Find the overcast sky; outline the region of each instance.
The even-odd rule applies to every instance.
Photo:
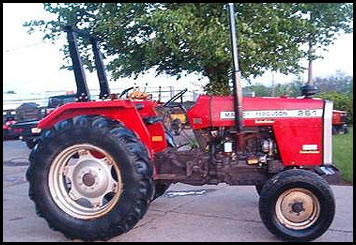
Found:
[[[46,18],[50,15],[43,8],[42,4],[28,3],[4,3],[3,8],[3,91],[14,90],[15,92],[24,96],[31,93],[40,93],[42,96],[46,91],[61,90],[75,90],[74,76],[72,71],[58,70],[64,63],[62,54],[59,50],[61,46],[66,40],[63,34],[62,39],[54,45],[47,41],[43,43],[41,33],[35,33],[31,35],[25,33],[27,29],[22,26],[24,22],[29,20]],[[329,47],[329,52],[325,53],[325,59],[314,62],[313,70],[314,76],[321,76],[334,75],[337,70],[341,70],[351,75],[353,72],[353,34],[347,34],[339,37],[335,44]],[[151,73],[150,75],[142,76],[137,80],[129,79],[120,79],[114,82],[110,82],[111,88],[120,87],[127,87],[131,86],[135,83],[141,86],[148,82],[150,87],[174,85],[179,89],[186,87],[193,89],[200,87],[206,80],[198,81],[196,75],[190,75],[177,81],[175,78],[164,75],[155,78]],[[89,88],[94,89],[99,88],[96,73],[90,74],[86,72]],[[276,74],[274,76],[275,82],[289,82],[297,77],[293,75],[288,76]],[[266,75],[253,81],[262,83],[266,85],[271,85],[271,74],[269,71]],[[304,74],[305,81],[308,74]]]

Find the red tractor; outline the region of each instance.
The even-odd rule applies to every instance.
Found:
[[[345,134],[349,132],[347,121],[348,114],[346,111],[334,110],[333,109],[332,122],[332,130],[333,134]]]
[[[90,36],[101,89],[100,101],[90,101],[82,65],[77,48],[76,35],[89,36],[80,31],[66,28],[77,86],[77,101],[63,105],[41,120],[38,126],[42,133],[30,155],[30,165],[26,174],[29,185],[29,195],[35,204],[37,214],[45,219],[51,228],[61,232],[71,239],[94,240],[106,240],[126,232],[133,228],[144,215],[153,200],[164,193],[170,184],[179,182],[194,185],[226,183],[230,185],[255,185],[260,195],[259,206],[260,217],[268,230],[283,240],[307,241],[315,239],[323,234],[333,221],[335,210],[334,196],[326,180],[327,176],[337,174],[337,170],[332,164],[332,102],[311,98],[312,90],[304,88],[304,98],[242,98],[241,87],[238,77],[237,48],[233,7],[230,3],[230,21],[234,68],[234,87],[232,96],[213,96],[201,95],[193,106],[185,113],[200,146],[189,150],[177,149],[173,138],[163,123],[166,109],[187,91],[182,91],[163,105],[150,100],[138,100],[122,99],[110,94],[97,39]],[[177,103],[184,110],[183,104]]]

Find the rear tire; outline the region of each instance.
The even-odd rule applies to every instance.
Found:
[[[335,212],[335,203],[332,191],[327,182],[317,174],[304,170],[297,170],[293,169],[282,172],[274,176],[272,179],[268,180],[262,190],[259,202],[259,210],[261,218],[268,230],[282,240],[293,241],[310,241],[315,239],[322,235],[329,227],[333,220]]]
[[[155,186],[155,192],[154,196],[152,200],[153,201],[164,194],[166,192],[170,185],[168,184],[160,183],[156,183]]]
[[[29,149],[33,149],[37,142],[33,139],[29,139],[25,141],[26,145]]]
[[[344,125],[342,125],[341,127],[340,125],[339,134],[347,134],[348,132],[348,127]]]
[[[259,196],[260,196],[264,185],[255,185],[255,188]]]
[[[337,126],[332,126],[332,134],[334,135],[339,133],[339,130]]]
[[[126,232],[133,228],[146,212],[153,194],[153,166],[150,160],[146,149],[131,130],[127,129],[118,122],[99,116],[81,116],[59,122],[52,128],[43,132],[38,143],[30,153],[30,165],[27,171],[26,176],[29,182],[29,198],[34,201],[37,214],[48,222],[49,227],[54,230],[62,232],[65,236],[71,239],[80,239],[85,241],[106,240]]]
[[[344,131],[344,135],[345,134],[349,133],[349,129],[347,125],[343,127]]]

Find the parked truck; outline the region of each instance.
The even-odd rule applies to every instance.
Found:
[[[40,135],[40,131],[37,128],[40,119],[49,114],[56,108],[64,104],[75,101],[75,95],[69,94],[71,95],[64,95],[52,96],[48,98],[48,106],[45,108],[41,108],[35,107],[36,111],[30,108],[26,108],[26,112],[23,107],[22,110],[18,109],[19,113],[21,112],[21,120],[16,123],[12,124],[12,130],[17,138],[25,142],[28,148],[32,149],[35,145]]]

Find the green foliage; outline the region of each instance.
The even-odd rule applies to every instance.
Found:
[[[271,96],[272,92],[272,88],[271,87],[267,87],[262,84],[254,84],[256,85],[251,85],[244,88],[243,90],[247,92],[254,92],[255,96],[260,97],[267,97]]]
[[[319,91],[324,92],[328,92],[337,91],[348,94],[352,94],[353,92],[353,77],[351,76],[346,75],[345,73],[341,71],[337,71],[335,75],[329,76],[325,78],[318,77],[314,79],[314,85],[318,87]]]
[[[292,81],[294,82],[283,84],[277,84],[275,87],[275,96],[287,96],[294,97],[301,96],[301,89],[302,85],[303,85],[301,81]]]
[[[348,112],[349,123],[353,123],[353,77],[347,75],[341,71],[337,71],[335,75],[329,76],[325,78],[318,77],[314,79],[314,83],[318,88],[319,93],[314,96],[317,97],[328,100],[333,101],[334,105],[334,109],[339,110],[343,110]],[[301,91],[300,89],[303,84],[301,81],[294,81],[290,83],[281,84],[277,84],[274,89],[274,96],[281,96],[283,95],[291,97],[296,97],[301,96]],[[244,91],[249,92],[255,92],[256,96],[272,96],[272,88],[259,84],[255,85],[251,85],[244,88]]]
[[[318,89],[319,93],[334,92],[336,91],[342,94],[352,95],[353,91],[353,77],[347,75],[341,71],[337,71],[335,75],[331,75],[327,77],[316,77],[314,80],[314,84]],[[301,88],[303,84],[300,80],[296,80],[290,83],[281,84],[277,84],[274,89],[275,91],[275,96],[288,95],[286,96],[296,97],[301,95]]]
[[[333,91],[329,91],[331,92],[326,92],[320,93],[316,96],[331,101],[334,103],[334,109],[347,111],[348,115],[349,123],[353,123],[353,96],[354,95],[341,92]]]
[[[209,94],[230,94],[229,77],[232,71],[227,6],[221,3],[65,3],[56,4],[47,2],[44,6],[46,11],[55,14],[52,21],[34,20],[25,23],[31,33],[36,27],[44,33],[44,38],[55,40],[61,32],[62,26],[71,25],[97,35],[104,40],[103,45],[104,55],[112,57],[108,67],[114,79],[131,76],[136,77],[152,68],[156,70],[157,75],[164,73],[175,76],[179,79],[183,72],[191,73],[197,72],[209,78],[210,83],[205,88]],[[311,37],[307,34],[312,32],[314,42],[321,45],[327,45],[335,38],[335,34],[340,30],[347,32],[351,31],[349,24],[352,19],[352,8],[349,4],[265,3],[236,3],[237,17],[237,28],[240,68],[243,77],[256,76],[262,75],[266,70],[278,71],[285,74],[301,72],[302,68],[299,64],[300,59],[308,55],[299,48]],[[90,54],[88,42],[80,40],[80,49],[82,53],[84,63],[91,71],[93,68],[93,60]],[[311,23],[304,17],[309,10],[315,12],[315,22]],[[68,59],[68,47],[64,46],[63,51]]]
[[[350,33],[353,31],[350,23],[353,19],[353,4],[335,3],[300,3],[298,7],[301,13],[308,17],[309,22],[308,29],[308,39],[314,47],[316,49],[326,47],[334,42],[338,33],[339,35],[340,29],[346,33]],[[313,54],[307,54],[311,60],[318,59],[319,57],[315,55],[315,49]]]
[[[352,183],[353,183],[353,129],[351,126],[348,134],[340,135],[334,135],[333,138],[333,161],[338,168],[340,169],[341,175],[343,179]]]

